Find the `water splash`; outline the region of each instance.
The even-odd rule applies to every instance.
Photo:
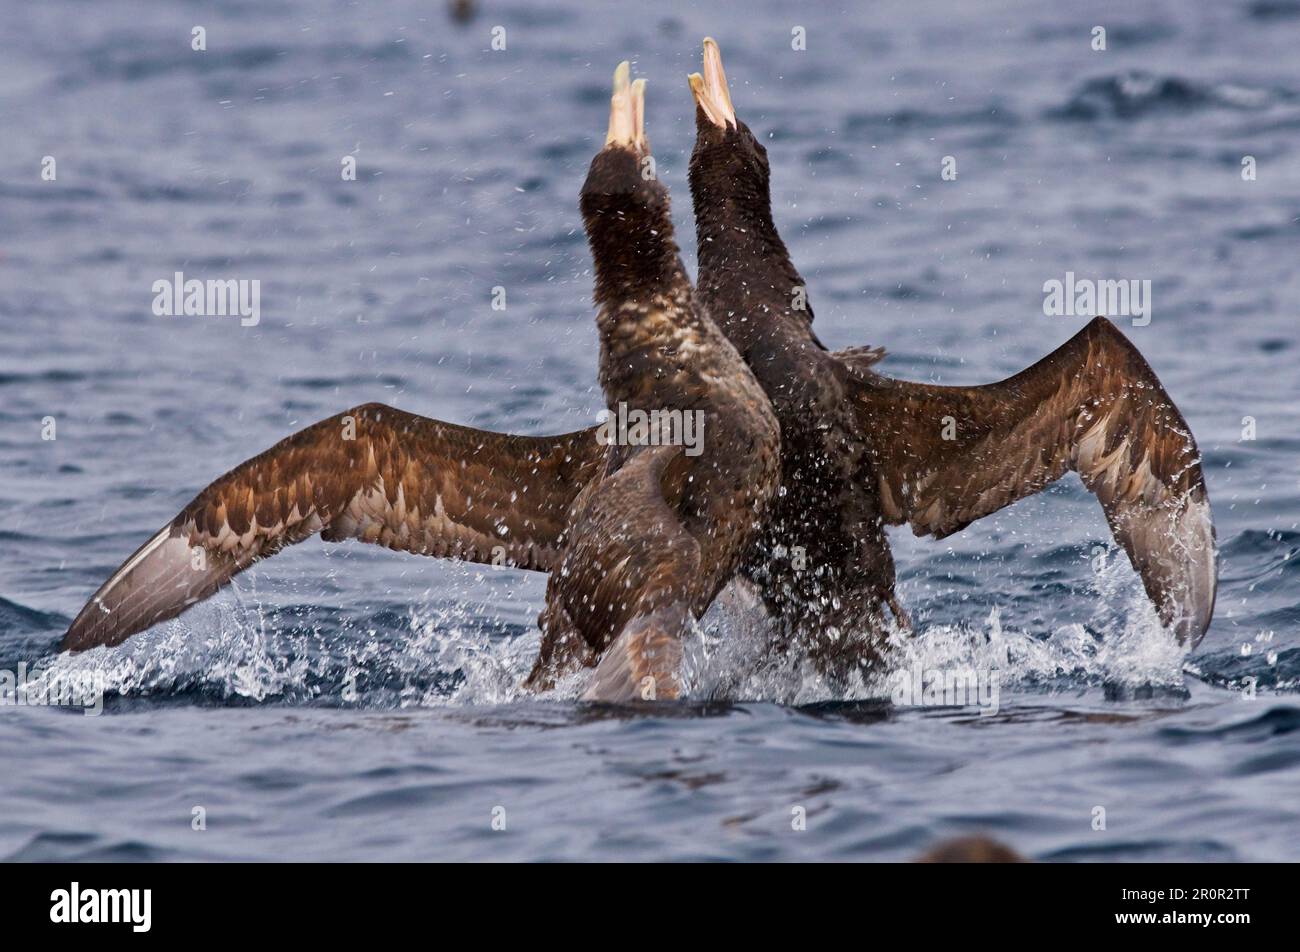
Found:
[[[485,619],[457,601],[439,605],[428,591],[416,605],[359,618],[323,607],[268,608],[253,597],[220,598],[115,648],[54,657],[38,666],[33,678],[91,674],[101,676],[110,694],[123,699],[185,698],[198,703],[247,704],[282,703],[389,709],[510,704],[526,697],[522,684],[541,643],[538,629]],[[790,705],[889,698],[894,680],[906,672],[966,670],[995,674],[1001,686],[1050,691],[1097,685],[1125,695],[1144,690],[1179,691],[1183,685],[1185,652],[1164,630],[1122,552],[1098,547],[1092,556],[1096,611],[1085,621],[1067,622],[1040,633],[1007,628],[996,605],[980,624],[918,624],[915,630],[887,629],[886,662],[882,670],[826,673],[803,652],[779,648],[779,631],[750,586],[737,582],[728,586],[686,640],[684,675],[691,698],[726,701],[768,701]],[[572,700],[581,695],[588,673],[580,670],[543,695],[546,700]],[[845,639],[873,637],[866,631],[844,633]]]

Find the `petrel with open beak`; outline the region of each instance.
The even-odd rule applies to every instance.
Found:
[[[813,333],[807,288],[773,222],[767,151],[736,113],[716,41],[704,40],[704,71],[689,78],[695,100],[697,136],[689,171],[698,240],[697,297],[742,355],[771,399],[782,429],[782,489],[760,541],[742,570],[757,582],[769,609],[816,648],[839,652],[845,642],[828,642],[828,629],[851,630],[890,614],[907,619],[894,594],[894,565],[884,526],[908,524],[916,534],[943,538],[1075,471],[1100,502],[1114,537],[1127,553],[1160,617],[1181,643],[1195,647],[1210,625],[1217,583],[1214,529],[1197,447],[1189,427],[1147,362],[1111,322],[1099,316],[1049,356],[1005,381],[979,386],[937,386],[893,379],[876,372],[884,350],[868,347],[833,353]],[[779,554],[803,546],[802,567]],[[872,651],[872,638],[849,647],[858,654]]]

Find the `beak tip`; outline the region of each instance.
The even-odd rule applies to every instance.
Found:
[[[626,59],[614,70],[613,89],[610,104],[610,119],[605,143],[606,147],[613,145],[639,147],[644,147],[644,94],[646,80],[642,78],[630,82],[630,63]]]
[[[691,74],[689,81],[698,106],[712,123],[724,129],[737,125],[734,107],[732,103],[718,43],[711,37],[705,37],[703,43],[703,73]]]

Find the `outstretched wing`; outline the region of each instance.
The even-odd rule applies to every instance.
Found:
[[[1182,642],[1197,644],[1210,624],[1218,584],[1214,530],[1196,443],[1186,422],[1139,351],[1107,320],[1099,317],[1063,346],[1023,372],[999,383],[975,387],[945,387],[917,384],[854,371],[863,438],[870,444],[885,516],[891,524],[909,523],[916,534],[943,537],[1044,487],[1072,469],[1101,502],[1114,536],[1127,553],[1162,618]]]
[[[147,542],[110,577],[77,616],[60,645],[74,651],[119,642],[207,597],[251,564],[320,531],[327,541],[355,539],[413,553],[548,571],[559,557],[569,507],[584,484],[598,472],[604,452],[592,429],[555,437],[525,437],[491,433],[421,417],[380,404],[366,404],[310,426],[230,471],[202,491],[175,519]]]

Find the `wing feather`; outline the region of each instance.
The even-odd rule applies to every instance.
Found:
[[[1209,627],[1217,586],[1217,562],[1212,517],[1194,437],[1179,411],[1141,354],[1108,320],[1099,317],[1066,344],[1031,367],[1002,382],[978,387],[941,387],[895,380],[875,375],[858,376],[859,412],[863,435],[869,445],[886,518],[893,524],[909,523],[916,534],[942,538],[1048,485],[1072,469],[1101,503],[1114,537],[1127,553],[1164,621],[1182,641],[1195,645]]]
[[[245,567],[319,531],[329,541],[356,539],[407,552],[548,571],[559,557],[569,508],[583,486],[599,471],[604,452],[592,429],[554,437],[525,437],[491,433],[421,417],[380,404],[366,404],[308,427],[218,478],[118,569],[82,609],[63,639],[62,648],[73,651],[117,643],[211,595]]]

